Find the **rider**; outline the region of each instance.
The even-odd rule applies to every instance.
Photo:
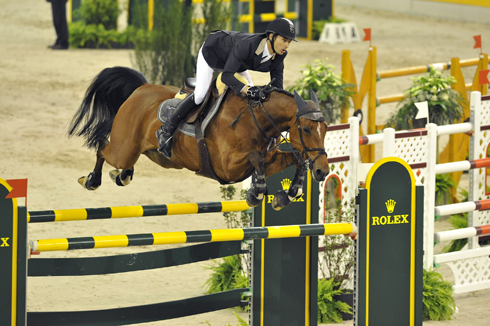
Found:
[[[272,86],[283,89],[283,81],[284,59],[291,41],[295,41],[295,25],[287,18],[278,18],[269,23],[265,33],[253,34],[239,32],[218,30],[212,31],[199,51],[196,68],[196,85],[194,93],[188,96],[180,103],[169,121],[160,127],[157,133],[159,149],[167,158],[171,158],[172,137],[178,125],[197,105],[201,104],[207,94],[214,71],[222,71],[222,81],[238,94],[242,93],[252,100],[259,101],[259,89],[253,86],[248,70],[264,72],[270,72],[271,80],[274,79]],[[233,75],[237,72],[248,80],[248,85],[243,84]]]

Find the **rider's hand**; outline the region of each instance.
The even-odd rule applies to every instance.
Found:
[[[260,99],[260,91],[258,87],[254,86],[250,87],[249,87],[246,94],[247,98],[253,101],[259,101]]]

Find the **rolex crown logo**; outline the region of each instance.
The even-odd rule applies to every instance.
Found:
[[[288,191],[290,187],[292,182],[291,180],[286,178],[281,181],[281,183],[283,190]]]
[[[386,203],[385,202],[387,209],[388,213],[393,213],[396,203],[393,199],[388,200]]]

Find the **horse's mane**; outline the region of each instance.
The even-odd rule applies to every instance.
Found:
[[[291,93],[283,89],[279,89],[275,88],[274,91],[277,92],[290,96],[290,97],[294,97],[295,96]]]

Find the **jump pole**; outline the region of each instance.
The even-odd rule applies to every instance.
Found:
[[[291,225],[283,226],[256,227],[239,229],[225,229],[169,232],[123,235],[97,236],[91,237],[69,238],[35,240],[31,241],[31,247],[33,252],[61,251],[83,249],[112,248],[120,247],[154,245],[193,243],[213,242],[236,241],[263,239],[269,239],[298,238],[312,236],[345,234],[356,233],[357,227],[352,223],[332,223],[328,224]]]

